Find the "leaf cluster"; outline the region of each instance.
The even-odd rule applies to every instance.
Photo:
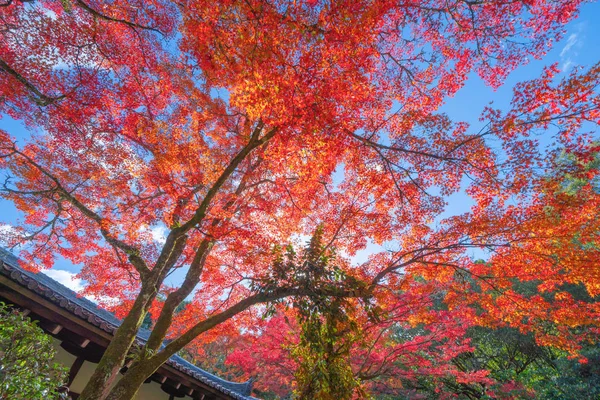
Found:
[[[0,302],[0,399],[31,400],[61,399],[66,397],[62,386],[66,381],[68,369],[54,361],[56,353],[53,347],[52,338],[43,332],[41,328],[22,313]]]
[[[361,339],[360,327],[353,315],[355,306],[349,298],[329,296],[313,291],[309,296],[301,297],[294,300],[294,308],[297,312],[297,317],[300,328],[300,343],[292,349],[291,356],[300,361],[295,374],[297,387],[294,393],[296,399],[322,399],[341,400],[368,397],[361,385],[361,381],[354,374],[350,360],[350,353],[353,345]],[[327,254],[322,242],[322,227],[319,227],[309,242],[304,254],[304,261],[301,275],[310,281],[319,283],[340,281],[346,276],[340,269],[330,266],[334,257],[333,253]]]
[[[273,247],[273,263],[265,278],[253,282],[252,289],[257,292],[268,292],[280,288],[295,288],[302,295],[296,296],[292,299],[291,305],[303,315],[322,314],[332,311],[337,298],[352,297],[356,294],[363,292],[367,285],[363,282],[350,275],[335,263],[336,257],[335,249],[323,245],[323,226],[319,225],[304,249],[298,254],[291,244],[284,247],[277,245]],[[281,302],[276,301],[270,305],[265,316],[271,316],[276,312],[275,305]],[[368,304],[368,296],[365,296],[364,301]]]

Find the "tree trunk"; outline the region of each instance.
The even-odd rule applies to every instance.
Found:
[[[144,382],[149,377],[165,362],[167,361],[170,356],[162,354],[133,364],[127,371],[123,377],[110,391],[105,399],[106,400],[129,400],[133,399]]]
[[[297,289],[292,289],[280,288],[268,294],[263,293],[250,296],[241,300],[227,309],[204,320],[196,324],[176,339],[171,342],[157,353],[147,358],[134,363],[121,380],[110,391],[107,397],[101,400],[132,400],[143,383],[149,377],[164,363],[173,355],[184,347],[201,334],[209,330],[254,305],[278,299],[300,293]]]
[[[156,295],[156,291],[151,286],[143,287],[132,308],[116,332],[94,372],[78,399],[82,400],[104,400],[108,394],[119,372],[123,365],[145,316],[148,307]]]

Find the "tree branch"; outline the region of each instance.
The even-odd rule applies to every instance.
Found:
[[[464,161],[458,158],[447,156],[443,156],[431,153],[393,146],[389,146],[378,143],[371,140],[363,137],[353,132],[346,130],[348,134],[357,139],[365,145],[371,147],[387,150],[406,153],[410,154],[419,155],[444,161]]]
[[[128,256],[129,260],[140,275],[145,276],[149,270],[138,249],[113,236],[103,224],[104,219],[98,214],[87,207],[69,191],[64,188],[59,180],[47,170],[28,156],[15,148],[13,148],[15,154],[19,155],[26,160],[31,165],[37,169],[45,176],[53,182],[55,186],[54,190],[60,193],[61,197],[67,201],[77,209],[85,216],[98,224],[102,235],[109,244],[125,252]]]
[[[76,0],[76,4],[83,9],[93,15],[99,18],[107,21],[121,23],[133,28],[137,28],[145,30],[153,31],[165,36],[165,33],[160,30],[156,28],[143,25],[135,23],[122,19],[111,17],[101,13],[96,10],[92,8],[82,0]]]
[[[38,105],[42,107],[47,106],[55,102],[63,99],[66,95],[62,95],[55,97],[51,97],[44,94],[40,90],[7,64],[4,60],[0,59],[0,69],[12,76],[25,86],[29,91],[35,95],[30,98]]]
[[[217,240],[206,237],[200,244],[189,267],[188,271],[181,286],[176,290],[168,295],[167,298],[146,345],[146,348],[153,351],[157,351],[162,343],[166,334],[172,323],[175,309],[179,306],[186,297],[190,295],[198,283],[206,260]],[[257,168],[261,161],[260,160],[252,166],[243,176],[234,194],[238,196],[245,190],[247,181],[249,174]],[[227,210],[234,206],[235,200],[231,198],[222,209]],[[216,218],[212,223],[212,227],[216,227],[224,220]]]

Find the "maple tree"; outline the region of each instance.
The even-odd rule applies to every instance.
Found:
[[[581,256],[581,244],[592,243],[598,233],[598,193],[586,184],[574,196],[552,195],[562,183],[537,172],[552,163],[557,148],[583,158],[594,152],[592,136],[581,132],[582,123],[599,123],[598,83],[600,66],[574,72],[556,84],[556,67],[547,67],[543,76],[517,86],[509,112],[487,108],[482,118],[488,124],[479,132],[438,112],[445,99],[459,90],[470,72],[476,72],[487,84],[497,88],[510,71],[534,57],[539,57],[560,37],[562,25],[575,17],[581,1],[334,1],[114,1],[107,3],[93,0],[31,1],[8,0],[0,3],[0,110],[38,133],[23,145],[0,129],[0,167],[8,172],[1,195],[25,214],[22,224],[4,235],[10,244],[29,243],[22,252],[30,268],[50,267],[56,254],[82,266],[80,277],[89,282],[86,291],[124,319],[80,399],[128,399],[159,366],[194,339],[209,342],[225,332],[254,325],[262,310],[254,305],[307,296],[355,298],[368,310],[380,309],[391,323],[431,326],[429,336],[447,330],[460,339],[463,325],[506,326],[532,333],[539,342],[575,352],[582,337],[575,328],[598,322],[598,305],[579,301],[560,289],[563,284],[581,284],[594,297],[600,290],[595,247]],[[343,275],[309,282],[297,275],[277,274],[271,249],[277,244],[298,242],[322,223],[325,248],[337,248],[336,266]],[[444,210],[445,196],[458,192],[467,178],[467,193],[477,202],[470,212],[433,224]],[[154,322],[151,336],[123,378],[112,387],[148,311]],[[552,302],[541,296],[526,298],[510,288],[514,278],[543,281],[538,290],[557,292]],[[355,265],[350,258],[369,243],[396,243],[396,249],[373,254],[366,263]],[[539,129],[554,135],[559,144],[547,151],[531,138]],[[475,293],[456,275],[460,271],[476,277],[485,290]],[[493,251],[485,264],[476,263],[467,250],[477,248]],[[448,360],[467,346],[460,340],[444,342]],[[483,380],[486,374],[451,371],[462,380]],[[181,284],[173,288],[164,281],[173,271],[181,271]],[[166,230],[164,241],[152,237],[155,229]],[[597,175],[597,167],[581,171],[588,179]],[[441,293],[446,310],[432,305]],[[175,314],[182,301],[193,299]]]
[[[298,323],[293,312],[280,310],[277,316],[270,318],[249,334],[239,334],[230,340],[234,345],[233,350],[227,353],[225,373],[246,378],[250,376],[256,379],[256,389],[258,393],[271,394],[285,398],[294,392],[296,398],[334,398],[368,398],[387,394],[411,397],[416,392],[411,386],[423,377],[432,378],[440,384],[449,379],[461,379],[472,384],[491,382],[484,371],[462,371],[451,363],[455,357],[472,349],[465,334],[468,326],[459,318],[439,309],[431,313],[432,323],[413,326],[407,322],[411,308],[422,307],[427,304],[433,307],[432,303],[422,298],[409,301],[405,296],[403,308],[397,305],[393,313],[383,313],[376,319],[360,313],[361,307],[353,308],[348,304],[343,310],[351,316],[339,313],[313,314],[308,322]],[[212,359],[200,347],[198,359],[203,361],[202,366],[210,369]]]
[[[421,376],[453,377],[467,375],[447,365],[442,373],[437,362],[443,364],[462,352],[470,349],[464,337],[467,326],[462,319],[444,310],[431,294],[414,295],[411,291],[397,294],[398,300],[391,309],[383,309],[366,298],[360,299],[322,296],[317,293],[297,297],[291,302],[279,303],[268,312],[274,317],[264,319],[262,324],[255,323],[252,330],[243,333],[234,331],[225,334],[230,340],[219,344],[222,349],[234,347],[221,353],[228,354],[223,373],[257,378],[257,391],[275,394],[287,399],[293,391],[294,398],[304,399],[319,398],[336,398],[340,399],[365,398],[381,391],[410,395],[403,387],[406,382]],[[289,245],[284,257],[278,250],[273,269],[288,274],[331,276],[330,280],[345,280],[344,272],[338,268],[335,255],[329,250],[320,246],[320,233],[319,228],[299,257]],[[430,323],[413,327],[405,322],[424,308],[429,308]],[[202,345],[196,351],[203,367],[210,369],[214,357],[206,353]],[[309,281],[313,285],[321,279],[313,277]],[[471,374],[470,378],[475,379],[478,374]]]

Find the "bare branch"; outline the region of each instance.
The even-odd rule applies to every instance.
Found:
[[[452,157],[448,155],[439,155],[431,153],[421,151],[413,150],[406,148],[394,146],[389,146],[378,143],[371,140],[363,137],[351,131],[347,130],[346,132],[353,137],[357,139],[365,145],[371,147],[405,153],[410,154],[419,155],[427,157],[444,161],[464,161],[458,158]]]

